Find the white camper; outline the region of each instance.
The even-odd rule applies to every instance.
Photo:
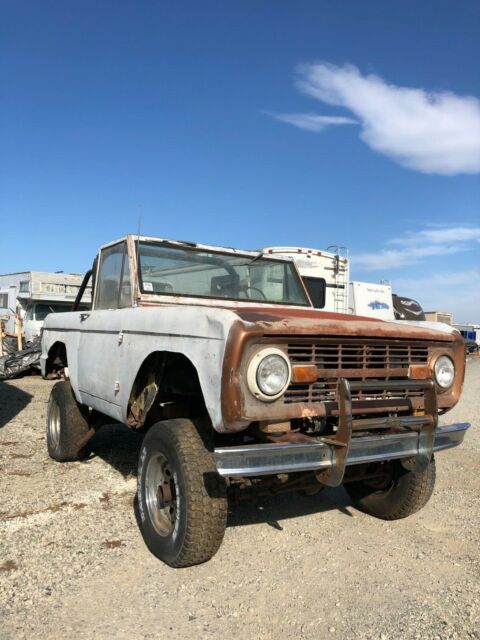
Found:
[[[21,320],[25,341],[30,342],[39,335],[46,316],[50,313],[70,311],[81,285],[83,276],[77,274],[63,273],[31,272],[16,273],[0,275],[0,319],[4,322],[5,330],[13,335],[17,330],[16,320]],[[90,301],[91,288],[89,287],[81,301],[87,305]]]
[[[333,252],[297,247],[270,247],[263,249],[263,254],[273,254],[293,259],[305,285],[315,308],[340,313],[348,313],[349,302],[348,298],[349,266],[348,256],[341,256],[338,248]]]
[[[352,281],[350,284],[350,313],[356,315],[373,317],[384,320],[393,320],[395,319],[392,297],[392,289],[390,285],[386,284],[367,283],[367,282]]]

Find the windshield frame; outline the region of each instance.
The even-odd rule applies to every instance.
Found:
[[[252,252],[222,249],[215,247],[162,240],[140,237],[138,242],[135,238],[136,269],[139,299],[143,298],[149,301],[165,298],[170,301],[173,297],[177,302],[179,298],[186,302],[192,300],[202,302],[206,304],[230,302],[236,305],[251,305],[284,306],[306,308],[312,308],[312,303],[308,291],[296,266],[295,261],[262,254],[262,252]],[[241,266],[247,266],[251,263],[257,263],[261,261],[278,264],[288,264],[291,268],[291,274],[303,295],[304,302],[294,301],[280,301],[209,295],[204,295],[192,293],[164,292],[155,293],[144,289],[142,269],[140,262],[140,245],[165,247],[170,249],[188,251],[196,253],[213,254],[230,258],[244,259],[243,263],[236,265],[230,265],[232,269]]]

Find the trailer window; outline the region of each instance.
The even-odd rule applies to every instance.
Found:
[[[313,307],[321,309],[325,307],[326,289],[326,280],[323,278],[319,278],[308,276],[303,276],[302,278],[312,301]]]
[[[8,308],[8,293],[1,293],[0,296],[0,308],[4,309]]]

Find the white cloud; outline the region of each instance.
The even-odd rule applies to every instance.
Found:
[[[475,286],[478,290],[478,284],[480,281],[480,269],[468,269],[468,270],[457,272],[436,273],[422,278],[400,278],[395,280],[396,286],[401,288],[416,289],[425,291],[426,288],[433,287],[438,287],[447,288],[456,287],[464,285],[470,285]]]
[[[308,64],[299,68],[300,78],[297,85],[302,92],[327,104],[348,109],[362,123],[360,137],[372,149],[391,158],[403,166],[429,174],[455,175],[461,173],[472,174],[480,172],[480,100],[472,96],[462,96],[446,91],[429,92],[419,88],[402,87],[387,83],[377,75],[362,75],[358,69],[351,65],[337,66],[326,64]],[[282,120],[305,129],[304,114],[283,114]],[[316,118],[331,117],[308,114],[311,123]]]
[[[370,253],[358,254],[352,257],[352,263],[356,266],[368,270],[381,270],[404,267],[420,262],[422,259],[434,256],[458,253],[471,249],[462,244],[447,246],[442,245],[430,246],[417,246],[400,250],[383,249],[375,253]]]
[[[372,253],[354,254],[351,259],[352,263],[355,267],[367,270],[382,270],[393,269],[412,265],[430,257],[460,253],[475,249],[480,239],[480,227],[460,227],[452,226],[438,229],[425,229],[415,233],[409,233],[402,237],[389,240],[386,245],[394,245],[400,248],[384,248]]]
[[[414,279],[410,278],[400,278],[394,280],[393,285],[395,292],[419,300],[426,311],[444,311],[453,312],[455,322],[459,323],[468,322],[480,322],[480,296],[479,292],[480,278],[480,269],[469,269],[461,272],[431,273],[428,277]]]
[[[434,244],[454,242],[476,241],[480,242],[480,228],[476,227],[459,226],[454,227],[436,228],[426,229],[414,234],[410,234],[404,238],[391,240],[391,244],[417,244],[423,242]]]
[[[355,280],[357,268],[366,271],[382,271],[381,277],[392,277],[395,270],[421,262],[425,263],[418,277],[393,277],[391,281],[394,292],[417,299],[425,310],[453,312],[456,322],[478,322],[480,318],[480,268],[469,267],[462,271],[449,271],[444,267],[453,261],[437,260],[435,264],[440,266],[433,272],[427,272],[433,256],[446,256],[474,250],[479,251],[480,226],[453,225],[448,227],[426,228],[414,233],[409,232],[398,238],[388,240],[383,248],[374,253],[355,254],[351,257],[352,267],[352,276]]]
[[[306,113],[291,114],[271,113],[272,117],[278,120],[308,131],[319,132],[330,126],[350,124],[357,124],[357,121],[347,117],[335,116],[324,116]]]

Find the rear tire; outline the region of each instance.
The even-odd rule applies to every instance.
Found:
[[[159,422],[151,427],[143,441],[139,458],[137,498],[142,534],[148,547],[153,554],[172,567],[186,567],[207,561],[216,553],[223,539],[226,526],[227,512],[226,484],[217,472],[212,453],[205,446],[194,424],[189,419],[173,419]]]
[[[394,520],[407,517],[424,507],[430,498],[434,488],[436,473],[435,462],[433,455],[426,470],[420,473],[406,470],[397,459],[389,463],[390,478],[381,486],[375,486],[375,482],[361,481],[345,483],[344,487],[356,507],[368,514],[384,520]]]
[[[89,430],[88,417],[88,409],[77,402],[74,396],[70,383],[66,381],[60,381],[53,386],[50,395],[47,412],[47,446],[50,457],[59,462],[74,461],[82,458],[82,448],[79,444]]]

